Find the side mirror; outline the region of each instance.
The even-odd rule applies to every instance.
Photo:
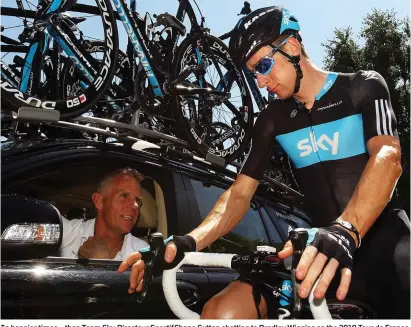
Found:
[[[61,215],[57,208],[48,202],[20,195],[1,195],[1,250],[2,260],[18,260],[40,258],[56,255],[57,252],[61,245],[63,232],[63,227]]]

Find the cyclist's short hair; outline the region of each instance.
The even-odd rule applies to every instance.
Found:
[[[280,35],[273,43],[274,45],[278,45],[286,39],[286,38],[290,36],[286,34],[282,35]],[[304,46],[302,42],[299,41],[301,48],[301,52],[304,57],[309,58],[307,54]]]
[[[97,186],[97,192],[102,193],[103,191],[111,181],[115,178],[119,176],[128,176],[134,178],[137,182],[139,185],[144,180],[145,176],[140,173],[136,170],[132,168],[128,167],[124,167],[126,168],[121,168],[113,171],[104,176],[98,183]]]

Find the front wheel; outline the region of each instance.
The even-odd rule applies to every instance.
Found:
[[[52,14],[40,13],[30,1],[6,1],[10,7],[1,7],[2,24],[1,39],[1,72],[0,83],[2,98],[8,106],[2,110],[10,111],[20,107],[34,107],[47,110],[58,110],[62,119],[78,116],[93,107],[109,86],[114,74],[118,48],[118,37],[116,21],[111,5],[110,0],[87,1],[87,5],[77,4],[73,1],[60,2],[56,9],[53,2],[43,2],[51,7],[42,7],[48,10],[52,10]],[[65,98],[58,92],[62,82],[61,72],[64,68],[64,64],[75,66],[78,83],[81,87],[75,95]],[[95,52],[89,45],[97,40],[101,43],[101,47],[105,51]]]
[[[207,35],[202,38],[197,35],[190,35],[182,42],[177,52],[173,65],[172,80],[177,79],[185,71],[193,67],[203,67],[203,69],[194,71],[181,82],[182,86],[191,89],[206,89],[220,91],[226,96],[197,92],[195,91],[184,95],[178,94],[173,96],[173,109],[177,123],[181,128],[183,135],[194,148],[203,155],[209,153],[224,158],[227,164],[237,158],[249,141],[253,122],[253,110],[251,97],[243,73],[234,63],[229,54],[227,46],[219,39],[211,35]]]

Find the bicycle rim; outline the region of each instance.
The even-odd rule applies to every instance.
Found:
[[[204,80],[200,81],[197,75],[193,73],[187,77],[184,83],[189,87],[206,87],[216,90],[224,90],[230,92],[230,97],[224,100],[192,96],[174,96],[173,108],[176,118],[184,133],[185,137],[196,150],[204,155],[208,153],[224,158],[226,163],[236,159],[242,152],[249,140],[253,123],[253,111],[251,97],[243,74],[234,64],[229,54],[228,49],[222,41],[211,35],[207,36],[211,52],[205,51],[205,47],[200,46],[198,51],[192,46],[197,43],[197,36],[193,35],[182,42],[173,65],[174,72],[173,77],[175,78],[189,66],[198,65],[199,55],[205,66]],[[221,79],[220,71],[224,77]]]
[[[11,108],[3,108],[3,110],[14,109],[20,107],[35,107],[50,110],[59,110],[61,118],[77,117],[85,112],[95,104],[108,87],[114,73],[118,47],[117,25],[109,0],[101,0],[78,2],[67,10],[60,13],[59,21],[52,23],[45,23],[35,19],[36,7],[28,0],[21,1],[8,1],[2,4],[1,10],[2,18],[2,45],[1,49],[2,63],[1,81],[2,97],[7,103],[11,104]],[[58,83],[63,79],[61,75],[64,67],[64,63],[79,61],[77,58],[85,59],[91,78],[83,80],[83,91],[69,97],[63,97],[57,93],[52,92]],[[54,32],[59,29],[63,30],[68,38],[64,37],[66,44],[72,42],[79,51],[73,55],[57,44],[57,36]],[[88,50],[89,40],[101,40],[105,50],[100,58],[93,57]],[[36,30],[36,38],[41,39],[43,47],[41,52],[30,53],[33,49],[33,40],[24,35],[24,28],[30,31]],[[6,66],[12,69],[19,80],[10,80],[10,76],[3,73]],[[40,68],[35,69],[34,64],[30,66],[30,56],[42,64]],[[44,29],[38,29],[39,23],[43,24]],[[23,8],[18,5],[23,3]],[[61,60],[56,60],[59,55]],[[82,67],[77,66],[78,71]]]

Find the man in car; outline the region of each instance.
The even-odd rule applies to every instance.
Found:
[[[242,19],[236,26],[230,38],[230,53],[237,61],[255,75],[260,88],[264,87],[279,97],[260,113],[255,124],[251,150],[235,182],[220,198],[200,226],[185,236],[174,236],[167,245],[165,262],[172,262],[177,252],[202,250],[233,229],[243,217],[258,186],[277,140],[293,162],[297,178],[305,197],[306,211],[311,216],[314,228],[308,230],[308,244],[297,267],[296,276],[301,282],[298,295],[306,300],[317,279],[320,279],[314,290],[315,298],[334,297],[341,301],[347,298],[366,303],[376,310],[380,318],[409,318],[410,282],[409,219],[399,204],[394,189],[402,171],[400,146],[394,113],[387,84],[381,75],[374,71],[362,71],[346,74],[325,71],[317,67],[308,57],[302,44],[298,20],[286,9],[275,6],[256,10]],[[238,279],[207,303],[201,318],[237,318],[242,319],[262,317],[275,317],[275,307],[270,306],[271,294],[263,294],[255,303],[252,293],[252,285]],[[140,252],[130,255],[119,267],[120,273],[132,265],[129,292],[140,291],[143,265]],[[293,254],[292,244],[288,241],[278,256],[283,259]]]
[[[99,182],[96,192],[91,196],[97,213],[96,218],[88,220],[78,219],[69,220],[63,217],[63,238],[60,250],[60,256],[67,257],[105,259],[123,260],[128,255],[146,246],[146,242],[131,235],[130,232],[137,221],[139,216],[141,207],[143,203],[140,197],[142,176],[136,170],[129,168],[124,168],[113,171],[106,176]]]

